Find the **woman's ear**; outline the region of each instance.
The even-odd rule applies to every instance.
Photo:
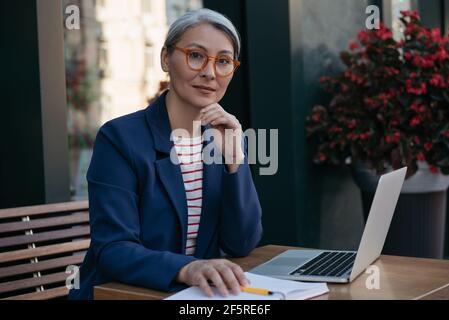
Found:
[[[161,51],[160,59],[161,61],[161,67],[164,72],[168,72],[169,70],[168,52],[166,47],[163,47]]]

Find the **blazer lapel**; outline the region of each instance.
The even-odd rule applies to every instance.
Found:
[[[173,163],[170,158],[170,152],[174,143],[170,140],[171,130],[168,115],[165,104],[165,97],[168,91],[165,91],[146,111],[146,118],[154,138],[155,148],[159,154],[159,158],[155,163],[156,171],[174,207],[179,220],[182,234],[182,245],[181,252],[185,254],[185,245],[187,237],[187,203],[184,186],[180,166]]]
[[[174,165],[168,156],[166,158],[158,160],[155,162],[157,172],[161,181],[165,188],[174,206],[179,219],[181,228],[182,236],[182,247],[181,252],[184,253],[185,251],[185,245],[187,238],[187,223],[188,216],[187,207],[187,203],[184,185],[179,165]]]
[[[221,213],[219,211],[221,207],[219,204],[221,203],[220,195],[221,187],[221,174],[223,169],[221,164],[212,163],[212,164],[203,164],[203,194],[202,209],[197,241],[197,245],[195,253],[195,257],[204,257],[206,254],[211,243],[211,239],[216,231],[218,218]],[[208,141],[204,141],[203,147],[214,142]]]

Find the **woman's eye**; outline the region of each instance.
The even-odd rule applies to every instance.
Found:
[[[190,58],[197,59],[201,59],[205,56],[203,54],[199,52],[193,51],[194,52],[190,52]]]
[[[232,62],[232,60],[228,58],[219,58],[218,61],[219,64],[228,65],[226,64],[231,64]]]

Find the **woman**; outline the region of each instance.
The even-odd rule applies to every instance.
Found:
[[[228,129],[240,140],[242,135],[241,126],[236,118],[225,111],[218,103],[224,95],[238,63],[240,41],[237,31],[230,21],[219,13],[206,9],[188,12],[171,25],[161,55],[161,66],[170,76],[170,88],[146,109],[108,122],[100,128],[95,143],[94,152],[88,172],[91,237],[91,244],[80,270],[80,288],[71,290],[69,298],[93,298],[93,285],[114,281],[166,291],[178,290],[187,285],[199,286],[207,295],[212,296],[212,283],[224,297],[230,293],[238,294],[240,286],[247,284],[243,271],[239,266],[221,257],[223,252],[231,256],[247,256],[256,246],[262,237],[261,209],[243,148],[239,142],[231,147],[223,132]],[[202,160],[202,150],[214,142],[214,147],[226,161],[209,164]],[[213,128],[210,141],[202,141],[202,133]],[[173,149],[179,161],[173,161]],[[182,134],[173,136],[174,129]],[[180,135],[180,140],[171,141]]]

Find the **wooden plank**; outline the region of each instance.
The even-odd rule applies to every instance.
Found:
[[[35,263],[30,263],[1,268],[0,269],[0,279],[11,276],[47,270],[60,267],[65,267],[69,265],[77,265],[81,264],[84,258],[85,254],[76,255],[59,258],[42,261]]]
[[[71,242],[53,245],[46,246],[27,249],[12,251],[10,252],[0,253],[0,263],[15,261],[20,260],[37,257],[46,256],[62,253],[80,251],[88,248],[91,240],[81,240],[79,241]]]
[[[55,240],[71,238],[83,236],[90,235],[90,226],[81,226],[83,227],[70,228],[61,230],[30,234],[31,235],[25,235],[9,237],[0,238],[0,248],[8,247],[12,246],[25,244],[38,243],[51,240]]]
[[[114,282],[100,285],[94,287],[94,299],[97,300],[159,300],[164,299],[169,296],[174,294],[141,287],[138,287],[122,283],[118,283]]]
[[[59,217],[51,218],[38,219],[29,221],[16,222],[0,224],[0,234],[7,232],[30,230],[43,228],[57,226],[67,225],[81,223],[89,222],[89,217],[88,213],[81,213]]]
[[[63,286],[64,287],[59,287],[37,292],[14,296],[3,299],[4,300],[45,300],[50,299],[67,296],[69,291],[67,287]]]
[[[83,201],[76,201],[61,203],[30,206],[21,207],[5,209],[0,209],[0,219],[7,218],[21,217],[28,216],[33,216],[43,214],[60,212],[75,211],[81,211],[88,210],[88,201],[87,200]]]
[[[58,273],[36,277],[13,281],[1,283],[0,288],[0,293],[5,293],[39,286],[44,285],[65,281],[70,274],[63,272]]]

